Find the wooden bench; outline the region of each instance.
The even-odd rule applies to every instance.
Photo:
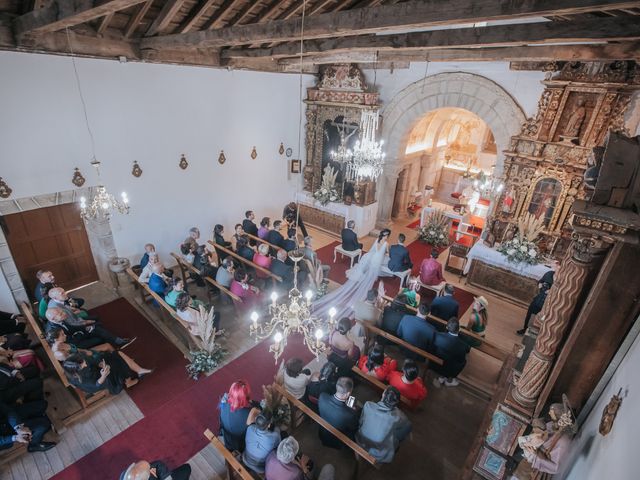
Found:
[[[460,330],[460,335],[475,339],[480,342],[480,345],[472,347],[503,362],[509,354],[496,345],[490,342],[484,337],[476,333],[461,325]],[[442,326],[446,327],[448,321],[432,315],[428,315],[427,318],[432,321]],[[417,308],[405,305],[405,309],[414,313],[417,313]],[[392,302],[393,300],[391,297],[385,296],[383,298],[388,301]]]
[[[209,429],[204,431],[204,435],[222,456],[224,460],[227,471],[227,478],[230,480],[255,480],[252,475],[242,464]]]
[[[360,462],[362,460],[379,469],[378,461],[367,451],[353,440],[352,440],[321,417],[309,407],[293,396],[280,385],[276,383],[275,386],[276,390],[288,400],[294,410],[298,410],[302,412],[320,426],[327,430],[354,452],[356,460],[356,468],[355,477],[357,479]],[[292,412],[292,419],[294,416]]]
[[[190,271],[198,275],[202,278],[207,282],[218,289],[225,294],[235,302],[243,303],[241,298],[234,294],[228,289],[210,277],[202,275],[195,266],[187,262],[181,257],[174,253],[170,254],[175,258],[177,262],[181,272],[181,276],[186,288],[187,281],[186,270]]]
[[[202,349],[202,342],[200,338],[191,334],[187,323],[179,317],[176,311],[161,297],[155,292],[151,290],[147,284],[139,282],[138,277],[129,267],[126,271],[132,279],[142,287],[142,290],[148,294],[150,299],[153,299],[158,304],[161,314],[165,316],[166,321],[161,325],[156,325],[159,330],[173,343],[182,351],[184,355],[188,358],[192,349]],[[144,295],[142,303],[146,303]],[[176,324],[180,327],[175,328]],[[168,331],[172,334],[168,335]]]
[[[255,240],[258,244],[261,243],[267,244],[268,246],[276,251],[282,248],[265,240],[251,234],[249,234],[245,232],[245,236],[246,234],[250,239]]]
[[[373,375],[366,373],[356,366],[354,365],[351,370],[361,378],[368,382],[375,387],[383,391],[389,386],[378,379],[378,378]],[[414,407],[413,406],[411,401],[405,397],[401,395],[401,403],[410,408]]]
[[[279,276],[274,274],[269,270],[264,268],[228,249],[209,240],[208,243],[213,246],[217,250],[215,251],[219,250],[229,255],[252,268],[260,272],[276,281],[280,283],[282,282],[282,278]]]

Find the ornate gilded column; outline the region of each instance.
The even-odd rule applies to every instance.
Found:
[[[512,391],[513,398],[521,405],[526,408],[534,407],[547,379],[557,352],[572,318],[578,301],[585,286],[585,281],[592,270],[598,266],[610,245],[590,234],[582,234],[574,233],[572,242],[555,277],[553,285],[541,313],[544,318],[535,346],[524,367],[521,375]]]

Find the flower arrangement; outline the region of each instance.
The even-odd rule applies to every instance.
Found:
[[[289,404],[282,394],[277,391],[274,385],[263,386],[263,399],[260,403],[260,406],[263,411],[271,414],[273,425],[285,430],[291,425],[291,409]]]
[[[194,333],[198,335],[202,340],[202,349],[190,351],[191,361],[186,368],[189,375],[192,379],[197,380],[201,374],[205,374],[211,371],[218,366],[227,353],[226,349],[216,341],[217,337],[224,336],[224,330],[216,330],[213,324],[214,309],[213,307],[208,311],[200,304],[198,315],[196,313],[197,325]]]
[[[324,171],[320,188],[313,193],[314,198],[320,202],[323,206],[331,202],[335,202],[340,200],[340,195],[336,189],[335,185],[338,171],[328,164]]]
[[[527,214],[518,221],[518,231],[516,236],[512,239],[501,244],[497,249],[501,253],[506,256],[508,261],[514,263],[524,263],[532,265],[540,263],[541,259],[541,255],[534,241],[544,229],[544,218],[536,219],[532,214]]]
[[[418,239],[436,248],[441,248],[449,245],[448,231],[449,223],[447,218],[442,210],[435,210],[427,217],[425,225],[419,228]]]

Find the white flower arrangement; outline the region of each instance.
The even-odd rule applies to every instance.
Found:
[[[434,247],[439,248],[448,246],[449,242],[448,235],[448,230],[449,226],[447,217],[445,217],[442,210],[435,210],[427,217],[425,225],[419,228],[418,239]]]
[[[313,193],[313,197],[320,202],[323,206],[331,202],[337,202],[340,198],[340,193],[336,190],[335,185],[338,172],[332,166],[328,165],[324,171],[320,188]]]
[[[514,263],[524,263],[534,265],[540,263],[541,259],[541,255],[534,241],[544,229],[542,219],[537,219],[529,214],[519,221],[518,226],[518,233],[513,239],[501,244],[497,249],[501,253],[506,256],[508,261]]]

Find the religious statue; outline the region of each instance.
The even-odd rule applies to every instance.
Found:
[[[611,430],[619,409],[622,402],[622,389],[619,389],[618,393],[612,397],[609,403],[604,408],[601,420],[599,427],[599,433],[604,436],[610,433]]]
[[[460,204],[464,206],[471,214],[473,214],[480,199],[480,193],[470,184],[463,190],[458,200]]]
[[[579,97],[576,102],[576,106],[569,118],[563,130],[562,137],[566,140],[572,141],[579,138],[580,132],[586,116],[585,101],[583,97]]]
[[[472,120],[459,124],[459,129],[455,139],[452,145],[461,146],[465,146],[471,144],[471,139],[472,131],[478,126],[478,122]]]
[[[605,148],[600,146],[595,146],[587,158],[587,168],[583,174],[584,188],[586,192],[585,199],[590,200],[595,190],[600,170],[600,167],[605,150]]]
[[[505,192],[504,198],[501,207],[502,213],[507,214],[511,213],[512,208],[514,203],[514,193],[513,188],[509,187]]]
[[[558,472],[560,464],[567,452],[572,437],[576,432],[575,418],[566,396],[563,394],[563,403],[552,404],[549,408],[549,421],[547,422],[543,419],[536,419],[532,422],[533,430],[530,434],[518,438],[518,443],[523,451],[524,458],[536,470],[543,473],[554,474]]]

